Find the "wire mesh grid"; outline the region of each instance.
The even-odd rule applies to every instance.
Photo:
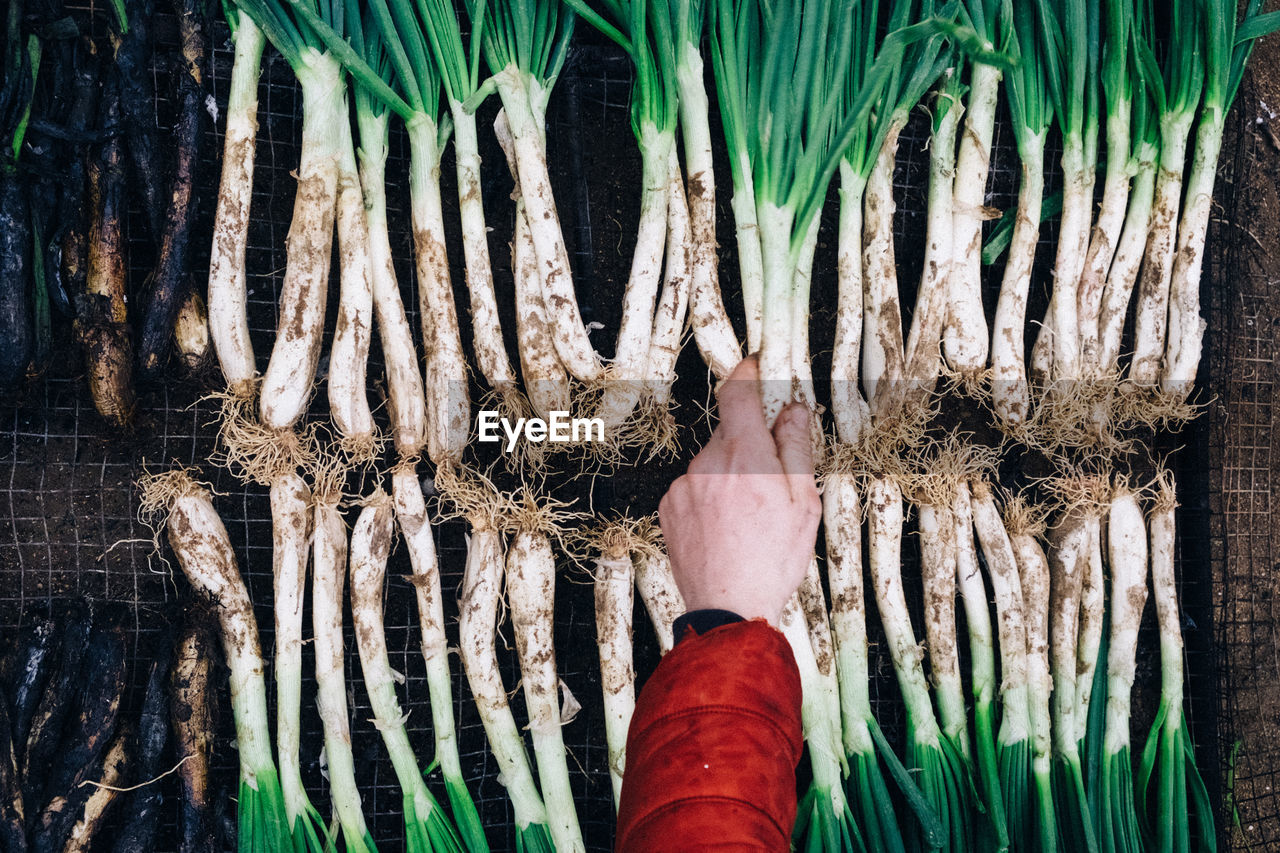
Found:
[[[1230,285],[1210,290],[1209,321],[1217,333],[1209,364],[1209,386],[1214,392],[1208,443],[1210,520],[1208,557],[1213,577],[1211,604],[1215,628],[1216,709],[1220,719],[1217,740],[1224,809],[1221,838],[1239,849],[1274,849],[1280,842],[1280,721],[1277,682],[1280,677],[1280,637],[1277,633],[1277,571],[1273,501],[1279,457],[1276,451],[1276,328],[1275,287],[1263,262],[1267,252],[1251,231],[1263,223],[1262,195],[1273,187],[1274,176],[1265,164],[1274,157],[1261,132],[1267,109],[1248,79],[1238,100],[1239,119],[1223,150],[1213,230],[1218,236],[1208,257],[1212,280]]]
[[[131,616],[131,684],[125,713],[135,713],[154,645],[172,640],[167,632],[186,586],[150,529],[138,519],[135,480],[144,472],[177,464],[196,468],[210,482],[253,600],[266,654],[272,650],[272,560],[270,511],[265,488],[242,484],[213,463],[218,402],[201,398],[211,385],[199,377],[141,388],[141,420],[132,436],[114,436],[93,410],[74,359],[56,359],[47,376],[22,398],[2,403],[5,534],[0,547],[0,623],[8,634],[21,628],[25,616],[74,596],[127,607]],[[299,152],[300,98],[291,69],[269,50],[262,69],[253,207],[247,254],[250,329],[261,368],[271,350]],[[347,612],[346,664],[357,775],[372,835],[391,850],[404,845],[403,810],[399,785],[374,727]],[[410,737],[425,769],[433,752],[431,720],[407,555],[399,549],[388,566],[386,633],[392,668],[406,676],[403,697]],[[602,722],[590,701],[566,730],[573,787],[590,850],[611,847],[613,817]],[[495,850],[514,848],[513,822],[507,797],[455,656],[455,709],[461,758]],[[591,588],[572,574],[562,581],[557,610],[561,678],[574,693],[585,698],[599,692],[598,675],[587,669],[595,655]],[[407,199],[407,140],[394,131],[388,165],[388,214],[398,277],[409,289],[412,258]],[[443,521],[436,526],[448,623],[456,626],[456,598],[466,558],[465,525]],[[317,806],[327,814],[327,784],[321,769],[322,728],[312,701],[303,707],[303,773]],[[595,104],[625,134],[628,79],[596,75],[582,81],[582,99]],[[225,107],[233,53],[225,23],[213,23],[209,86],[220,111]],[[213,770],[224,797],[234,796],[236,758],[225,692]],[[128,223],[131,282],[141,281],[153,256],[139,211],[132,210]],[[523,719],[518,670],[508,625],[498,643],[501,671],[519,721]],[[510,235],[510,179],[498,171],[498,191],[486,187],[496,231]],[[217,188],[217,171],[205,168],[199,176],[199,234],[208,234]],[[590,220],[584,215],[572,234],[576,267],[592,259]],[[157,126],[166,131],[172,112],[161,62],[155,74]],[[551,110],[550,142],[553,152],[578,131],[567,127],[562,106]],[[153,24],[160,47],[177,30],[171,15],[160,13]],[[221,135],[210,121],[205,140],[206,157],[221,151]],[[168,817],[157,851],[176,849],[172,817]],[[82,10],[95,36],[105,31],[101,10]],[[197,240],[193,270],[207,270],[208,244]],[[443,197],[456,196],[449,160],[442,167]],[[510,267],[495,238],[494,263],[499,276]],[[450,223],[451,258],[462,257],[455,223]],[[638,656],[656,659],[656,644],[639,642]],[[486,162],[503,163],[495,143],[487,141]],[[406,293],[406,310],[416,328],[418,302]],[[382,373],[376,345],[370,363],[370,378]],[[438,773],[429,776],[438,799],[446,801]],[[322,416],[326,409],[321,389],[310,414]],[[304,650],[304,672],[314,672],[310,646]],[[337,298],[336,281],[330,289],[330,329]],[[356,495],[372,487],[371,479],[351,484]],[[489,105],[481,115],[491,125],[497,107]],[[430,475],[423,465],[423,485],[430,495]],[[305,693],[314,695],[314,681],[307,675]]]
[[[14,630],[29,610],[73,595],[128,605],[132,619],[130,704],[136,707],[151,648],[162,641],[185,583],[153,548],[152,532],[137,520],[133,483],[146,461],[157,468],[174,463],[197,466],[210,481],[254,600],[265,649],[271,652],[271,534],[266,490],[240,484],[213,464],[215,404],[202,400],[200,383],[171,380],[143,390],[146,418],[135,435],[123,440],[111,434],[93,412],[73,359],[64,359],[25,399],[0,406],[5,530],[0,541],[0,625]],[[1233,243],[1214,239],[1213,289],[1210,342],[1214,378],[1254,364],[1248,383],[1228,386],[1212,417],[1212,481],[1205,483],[1204,455],[1184,454],[1181,566],[1189,630],[1190,703],[1199,743],[1222,755],[1221,765],[1261,781],[1234,805],[1271,827],[1255,839],[1280,838],[1271,775],[1275,757],[1261,748],[1233,761],[1231,721],[1246,713],[1267,714],[1262,700],[1236,688],[1235,673],[1278,672],[1275,643],[1257,643],[1257,626],[1273,624],[1268,504],[1241,503],[1240,495],[1267,495],[1270,479],[1270,322],[1265,282],[1223,277]],[[636,217],[633,190],[640,171],[628,124],[629,66],[620,53],[594,43],[575,49],[552,103],[549,144],[557,193],[586,320],[614,322]],[[261,367],[270,350],[297,164],[300,99],[288,64],[269,51],[262,77],[253,218],[248,256],[251,331]],[[573,569],[563,574],[556,609],[560,675],[585,707],[565,731],[573,785],[589,850],[611,849],[613,821],[600,707],[590,588]],[[350,631],[346,662],[357,773],[371,830],[385,850],[403,847],[402,804],[393,770],[372,724]],[[392,666],[406,676],[403,695],[411,740],[424,765],[432,752],[430,718],[406,555],[397,550],[388,571],[386,630]],[[463,764],[495,849],[514,849],[510,807],[455,658],[455,707]],[[896,238],[901,246],[917,245],[923,233],[929,120],[918,110],[898,146]],[[411,247],[407,224],[407,144],[394,130],[387,172],[392,244],[402,286],[411,283]],[[486,208],[495,232],[491,244],[499,290],[510,287],[504,235],[510,235],[509,181],[492,140],[484,148]],[[590,501],[597,513],[629,506],[651,511],[671,469],[658,468],[592,483]],[[903,712],[875,614],[871,614],[873,704],[890,739],[901,735]],[[465,528],[455,521],[437,525],[448,619],[456,625],[456,595],[465,560]],[[303,706],[303,778],[321,810],[327,814],[327,786],[320,767],[321,728],[312,700]],[[1015,202],[1017,161],[1002,121],[998,126],[988,204],[1001,210]],[[727,186],[719,194],[724,289],[732,317],[740,317]],[[232,58],[225,26],[213,24],[210,90],[223,109]],[[222,714],[215,766],[218,782],[231,794],[236,762],[229,713]],[[834,294],[834,220],[824,223],[813,292]],[[1044,228],[1029,317],[1043,312],[1056,229]],[[656,647],[641,615],[637,620],[637,669],[643,678],[656,662]],[[1233,429],[1254,429],[1252,442],[1225,444],[1218,411],[1236,404]],[[149,245],[135,215],[130,232],[134,275],[144,274]],[[514,651],[499,641],[503,677],[521,719]],[[209,223],[217,187],[215,169],[204,169],[200,177],[201,220]],[[919,252],[899,251],[899,280],[908,292],[920,274]],[[170,114],[165,73],[156,71],[157,121],[163,128]],[[1213,509],[1213,587],[1202,560],[1209,507]],[[920,596],[910,543],[903,566],[917,610]],[[1148,632],[1139,678],[1149,686],[1156,672]],[[1236,316],[1252,316],[1252,335],[1220,335]],[[680,371],[691,383],[703,380],[695,354],[686,351]],[[221,135],[208,129],[206,159],[221,151]],[[453,189],[448,159],[441,176],[447,210]],[[193,269],[203,271],[208,247],[197,241]],[[992,306],[999,277],[989,271],[984,285]],[[175,849],[170,820],[157,851]],[[1194,450],[1209,442],[1209,429],[1189,435]],[[173,33],[170,17],[160,14],[156,33]],[[450,257],[461,259],[458,236],[450,230]],[[815,328],[831,321],[816,299]],[[826,354],[815,346],[815,370],[821,375]],[[490,103],[480,115],[483,129],[497,109]],[[1215,649],[1208,627],[1216,623],[1221,641]],[[416,299],[405,298],[412,322],[416,322]],[[443,800],[438,774],[431,774],[432,789]],[[380,374],[376,345],[369,376]],[[308,645],[303,672],[313,671]],[[607,352],[607,331],[596,343]],[[322,416],[323,394],[312,407]],[[827,340],[825,326],[812,339]]]

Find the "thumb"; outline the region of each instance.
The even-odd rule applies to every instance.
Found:
[[[783,473],[788,476],[793,499],[803,498],[804,492],[814,489],[814,465],[810,435],[809,412],[803,403],[791,403],[783,409],[776,420],[772,431],[778,456]]]

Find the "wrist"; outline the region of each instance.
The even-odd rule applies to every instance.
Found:
[[[776,626],[781,616],[782,603],[770,609],[769,602],[754,598],[749,595],[750,590],[742,590],[742,594],[734,595],[727,591],[714,595],[704,594],[700,595],[696,592],[686,593],[682,590],[685,596],[686,614],[698,611],[723,611],[735,614],[745,621],[762,619]]]
[[[687,637],[703,635],[717,628],[746,621],[742,616],[732,611],[721,609],[710,608],[689,610],[675,620],[673,627],[676,645]]]

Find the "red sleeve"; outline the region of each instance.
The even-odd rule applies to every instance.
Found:
[[[800,678],[790,647],[782,634],[761,620],[731,624],[682,640],[662,661],[640,694],[630,727],[619,812],[616,850],[620,853],[664,853],[711,850],[787,851],[796,814],[796,770],[802,747]]]

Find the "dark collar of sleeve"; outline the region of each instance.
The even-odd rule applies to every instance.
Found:
[[[730,611],[719,609],[701,609],[687,612],[676,619],[673,627],[677,645],[688,635],[690,630],[696,635],[702,635],[718,627],[745,621],[740,615]]]

